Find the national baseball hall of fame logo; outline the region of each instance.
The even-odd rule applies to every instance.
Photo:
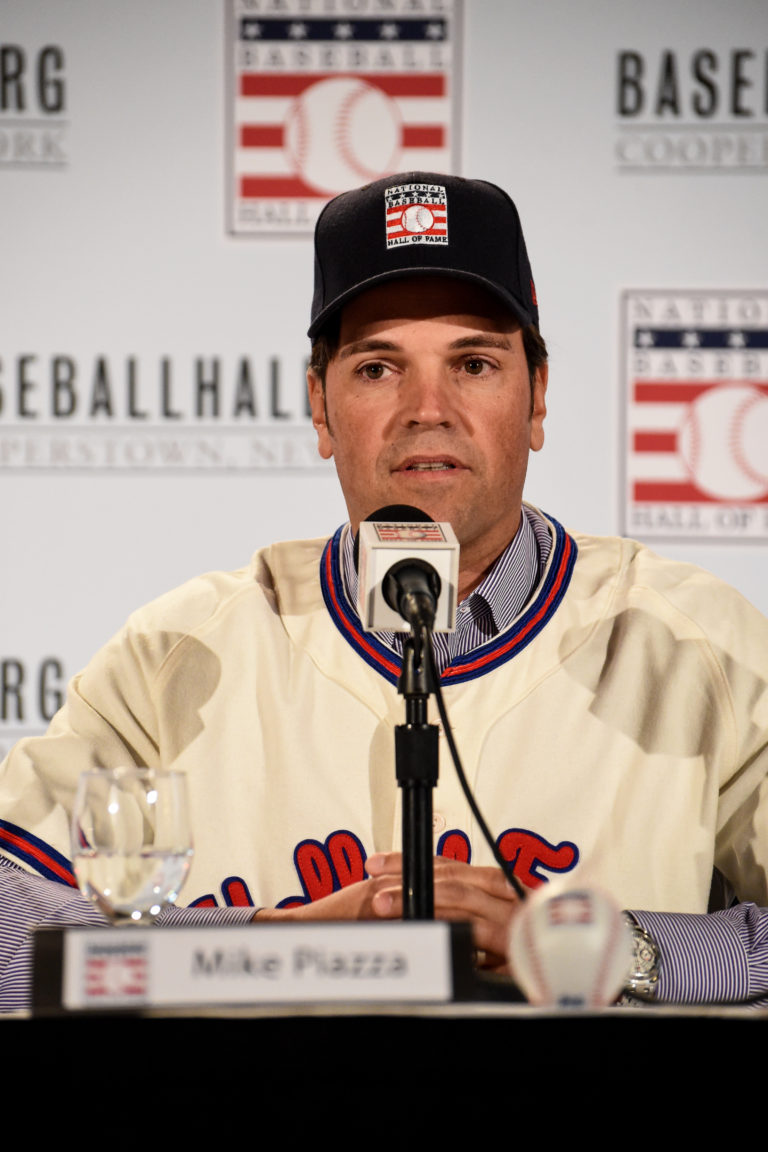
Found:
[[[635,291],[624,292],[623,313],[625,376],[624,519],[622,530],[630,536],[690,539],[768,540],[768,291]]]
[[[325,201],[339,193],[401,170],[457,171],[458,44],[461,0],[245,0],[230,0],[227,48],[230,60],[230,230],[242,234],[310,234]]]

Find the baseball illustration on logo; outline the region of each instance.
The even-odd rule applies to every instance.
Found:
[[[285,122],[285,145],[299,173],[306,183],[324,193],[336,194],[354,185],[375,180],[398,167],[402,131],[399,113],[395,103],[379,88],[359,77],[346,76],[321,80],[307,88],[292,104]]]
[[[757,388],[746,385],[732,384],[708,389],[692,403],[680,428],[678,441],[679,449],[693,480],[703,493],[712,497],[731,501],[759,499],[768,492],[768,396]]]
[[[426,205],[412,205],[403,212],[402,219],[403,226],[406,231],[412,233],[427,232],[434,222],[434,215]]]

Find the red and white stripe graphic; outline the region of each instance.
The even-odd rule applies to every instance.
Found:
[[[391,207],[387,209],[386,230],[388,239],[407,237],[415,235],[436,236],[447,237],[447,208],[445,204],[432,204],[417,202],[405,206]]]
[[[148,980],[148,963],[145,956],[117,955],[87,956],[84,977],[86,999],[107,999],[117,997],[143,997],[147,994]]]
[[[242,72],[238,78],[239,91],[235,113],[236,145],[236,195],[245,200],[264,198],[314,198],[322,200],[357,184],[398,170],[415,169],[438,171],[451,169],[449,130],[450,106],[447,77],[442,73],[387,74],[365,73],[264,73]]]
[[[768,383],[752,380],[642,380],[632,382],[629,463],[630,499],[636,503],[768,503]]]
[[[396,541],[401,542],[424,541],[445,542],[445,535],[439,524],[430,522],[419,525],[410,523],[403,524],[383,523],[376,525],[376,532],[379,539],[383,541]]]

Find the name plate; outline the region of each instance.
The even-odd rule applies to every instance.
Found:
[[[313,1003],[447,1002],[456,997],[456,973],[469,971],[469,928],[440,922],[285,924],[188,928],[76,928],[36,933],[35,1006],[37,1011],[64,1011]]]

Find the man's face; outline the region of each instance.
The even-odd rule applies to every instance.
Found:
[[[376,509],[395,502],[417,506],[437,521],[450,521],[462,547],[462,570],[470,567],[480,573],[490,565],[510,541],[519,526],[522,494],[529,450],[542,447],[545,410],[546,368],[537,375],[532,395],[521,331],[515,318],[482,289],[452,279],[422,278],[384,284],[359,296],[342,310],[339,346],[327,369],[325,397],[319,380],[309,373],[310,400],[321,456],[334,459],[353,529]]]

